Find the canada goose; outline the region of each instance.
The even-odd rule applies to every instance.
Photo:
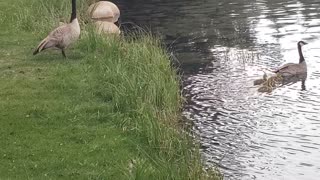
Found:
[[[100,21],[104,21],[113,22],[113,23],[117,22],[120,16],[120,11],[118,7],[113,3],[108,1],[100,1],[98,2],[93,4],[89,6],[88,13],[91,19]]]
[[[284,76],[288,76],[295,75],[308,72],[307,71],[307,66],[302,52],[301,47],[307,44],[307,43],[303,41],[299,41],[297,44],[298,48],[299,58],[299,62],[298,64],[294,63],[289,63],[285,64],[277,69],[278,70],[272,71],[275,73],[279,73]]]
[[[71,16],[70,23],[62,25],[50,32],[48,36],[40,42],[36,49],[33,53],[33,55],[35,55],[44,50],[50,48],[57,48],[61,49],[62,53],[62,54],[66,59],[65,51],[64,51],[70,44],[74,42],[79,38],[80,34],[80,28],[78,20],[76,14],[76,0],[71,0],[72,2],[72,11]]]

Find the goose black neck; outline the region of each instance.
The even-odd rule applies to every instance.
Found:
[[[301,48],[301,46],[299,43],[298,45],[299,59],[299,63],[303,63],[301,62],[305,61]]]
[[[70,22],[71,22],[75,19],[77,18],[76,15],[76,0],[72,0],[72,10]]]

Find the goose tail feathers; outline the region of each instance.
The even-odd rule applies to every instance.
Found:
[[[41,41],[35,50],[34,49],[33,55],[35,55],[42,51],[46,49],[54,46],[54,43],[47,38],[45,38],[45,39]]]

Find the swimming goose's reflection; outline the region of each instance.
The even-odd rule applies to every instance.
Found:
[[[301,82],[301,90],[306,90],[306,86],[305,84],[307,77],[307,72],[305,73],[291,76],[287,76],[283,77],[281,84],[281,86],[286,86],[284,85],[288,86],[294,84],[298,82]]]

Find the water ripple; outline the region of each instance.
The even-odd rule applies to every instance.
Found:
[[[194,123],[194,132],[198,135],[201,144],[203,157],[208,165],[218,165],[225,175],[225,179],[301,179],[316,180],[320,175],[320,120],[319,116],[320,108],[320,40],[320,23],[319,4],[318,0],[310,0],[306,1],[296,0],[285,1],[281,0],[226,0],[222,1],[214,0],[195,1],[187,0],[164,1],[158,0],[143,3],[139,0],[130,1],[118,0],[124,19],[153,28],[152,31],[163,34],[170,50],[174,51],[183,71],[183,94],[187,101],[183,113],[184,117]],[[298,56],[295,43],[300,40],[304,40],[309,43],[303,50],[308,67],[308,73],[304,82],[299,79],[292,79],[270,93],[259,93],[253,84],[254,80],[262,77],[264,68],[272,69],[286,62],[297,62]]]

